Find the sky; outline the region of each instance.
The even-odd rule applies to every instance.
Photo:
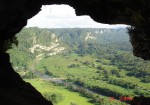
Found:
[[[42,6],[41,10],[37,15],[30,19],[29,19],[26,27],[36,27],[34,26],[41,28],[124,28],[127,26],[122,24],[120,25],[111,25],[98,23],[94,21],[94,20],[90,18],[91,17],[86,15],[80,16],[76,16],[75,11],[76,10],[68,5],[44,5],[46,6]]]

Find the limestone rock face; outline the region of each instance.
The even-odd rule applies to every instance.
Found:
[[[10,47],[9,43],[5,44],[5,40],[13,38],[17,32],[18,33],[26,24],[28,19],[32,17],[38,13],[39,12],[42,5],[59,4],[67,4],[75,8],[77,16],[78,15],[90,15],[95,21],[103,23],[114,24],[120,24],[118,23],[131,25],[132,27],[133,28],[129,29],[130,39],[134,50],[133,51],[134,55],[140,57],[144,59],[149,59],[150,61],[150,33],[149,29],[150,25],[150,0],[0,0],[0,59],[0,98],[4,101],[0,101],[0,105],[8,105],[6,104],[13,105],[51,105],[51,103],[46,101],[32,86],[22,80],[17,73],[15,73],[11,66],[9,62],[9,58],[8,54],[5,53],[6,49],[5,47]],[[29,94],[27,95],[26,93],[30,93],[30,96]],[[24,102],[25,103],[20,103],[21,101]],[[20,101],[16,101],[19,99]]]

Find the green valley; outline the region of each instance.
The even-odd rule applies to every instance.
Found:
[[[31,83],[35,88],[41,92],[46,99],[53,101],[54,105],[125,105],[129,104],[133,97],[138,96],[150,97],[150,61],[145,61],[139,58],[135,57],[132,53],[132,47],[129,41],[129,37],[126,29],[85,29],[76,28],[68,29],[42,29],[36,27],[32,28],[24,28],[22,32],[18,33],[17,38],[19,43],[18,46],[12,45],[12,49],[8,50],[8,53],[10,53],[11,61],[14,68],[20,75],[24,80]],[[129,97],[125,100],[120,97]],[[16,43],[16,40],[13,41]]]

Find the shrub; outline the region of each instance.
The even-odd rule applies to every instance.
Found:
[[[56,104],[62,101],[64,97],[63,98],[62,94],[56,93],[43,93],[43,95],[48,101],[52,101],[53,104]]]

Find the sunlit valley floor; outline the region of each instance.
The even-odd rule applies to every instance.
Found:
[[[29,82],[38,90],[42,93],[45,98],[52,101],[54,105],[124,105],[129,104],[133,96],[141,96],[150,97],[150,62],[134,57],[132,53],[132,48],[129,42],[129,38],[126,32],[126,29],[65,29],[50,29],[28,28],[24,28],[17,36],[19,43],[17,47],[13,44],[13,48],[8,51],[11,57],[11,61],[14,68],[21,76],[25,81]]]

